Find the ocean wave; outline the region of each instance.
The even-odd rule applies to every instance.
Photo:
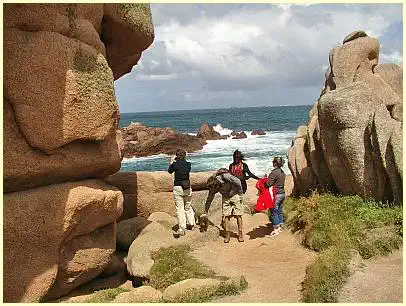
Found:
[[[147,156],[143,157],[139,157],[123,158],[122,163],[130,163],[144,161],[152,160],[156,159],[167,158],[169,157],[169,155],[161,153],[161,154]]]
[[[227,128],[222,127],[222,126],[219,122],[217,125],[213,126],[213,129],[221,135],[224,136],[229,135],[234,131]]]

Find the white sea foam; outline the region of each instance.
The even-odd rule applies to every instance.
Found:
[[[168,155],[166,154],[158,154],[156,155],[152,155],[144,157],[139,157],[123,158],[122,162],[125,163],[137,163],[139,162],[151,160],[164,158],[168,158]]]
[[[285,164],[283,169],[286,173],[290,173],[287,164],[287,151],[291,144],[291,138],[295,135],[295,131],[266,131],[266,135],[251,135],[251,131],[246,131],[247,138],[241,139],[232,139],[232,137],[222,140],[209,140],[200,152],[188,153],[188,159],[192,164],[192,171],[205,171],[214,170],[223,167],[227,168],[232,161],[232,154],[237,148],[244,153],[246,158],[246,162],[252,172],[258,176],[262,176],[272,170],[272,161],[274,156],[281,156],[285,157]],[[124,159],[123,164],[124,168],[130,169],[134,166],[139,169],[143,169],[153,165],[153,170],[166,170],[168,163],[168,155],[164,154],[145,157]],[[217,125],[217,131],[232,131],[228,129],[220,126],[222,125]]]
[[[231,130],[227,128],[223,128],[221,124],[219,122],[217,125],[213,126],[213,129],[221,135],[223,136],[228,135],[230,135],[231,134],[233,130]]]

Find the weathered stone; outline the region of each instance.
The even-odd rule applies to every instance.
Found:
[[[115,81],[123,75],[131,71],[131,69],[138,61],[141,56],[141,53],[151,45],[154,39],[154,31],[151,14],[150,5],[146,3],[125,3],[117,4],[109,3],[104,5],[104,10],[102,34],[102,40],[106,47],[107,57],[109,65],[113,71]]]
[[[241,132],[240,132],[236,134],[231,138],[233,139],[242,139],[247,138],[247,136],[245,132],[243,131]]]
[[[198,137],[204,140],[209,140],[226,139],[227,137],[228,136],[223,136],[221,135],[213,129],[214,128],[207,123],[203,123],[205,124],[202,124],[197,135],[197,137]]]
[[[355,31],[349,34],[344,38],[343,43],[344,44],[355,39],[362,37],[367,37],[368,35],[363,31]]]
[[[114,95],[114,86],[111,71],[104,56],[91,47],[79,41],[66,37],[54,32],[28,32],[15,29],[8,29],[4,33],[4,68],[6,72],[4,80],[5,96],[12,104],[17,124],[29,145],[49,155],[52,151],[76,140],[85,140],[102,141],[116,129],[118,124],[118,108]]]
[[[114,62],[113,69],[117,78],[128,71],[137,63],[142,51],[153,42],[153,30],[149,5],[140,4],[18,4],[4,5],[4,138],[4,189],[6,193],[4,204],[4,243],[5,249],[4,302],[28,302],[44,300],[64,294],[108,269],[115,246],[115,221],[122,212],[123,195],[120,191],[100,181],[83,179],[104,177],[119,170],[123,145],[120,132],[116,133],[119,114],[114,94],[113,74],[107,63]],[[72,180],[76,183],[63,183]]]
[[[4,99],[3,108],[3,112],[4,124],[3,128],[4,134],[4,175],[3,180],[5,192],[12,192],[40,186],[58,183],[74,179],[82,179],[90,177],[102,177],[119,170],[121,163],[121,158],[119,149],[117,145],[117,137],[114,133],[101,142],[75,142],[64,146],[54,151],[53,154],[46,154],[30,146],[20,131],[15,120],[13,110],[9,102]]]
[[[352,83],[357,74],[363,71],[368,71],[372,76],[372,67],[378,64],[379,48],[379,42],[377,39],[369,37],[362,37],[333,49],[332,58],[332,65],[331,69],[333,74],[333,81],[337,88],[346,84]]]
[[[111,258],[109,262],[103,270],[103,272],[99,275],[104,278],[112,276],[124,270],[126,270],[126,264],[123,259],[115,253]]]
[[[251,135],[267,135],[265,134],[267,133],[262,130],[253,130],[251,133]]]
[[[133,217],[133,218],[122,221],[117,224],[117,247],[123,250],[128,250],[131,244],[148,224],[152,223],[146,219],[142,217]]]
[[[75,237],[63,246],[59,256],[58,269],[58,273],[50,291],[46,294],[46,299],[52,299],[66,294],[75,288],[93,279],[103,272],[113,256],[115,249],[116,224],[113,223],[97,229],[88,234]]]
[[[344,39],[344,45],[334,48],[329,55],[330,66],[326,73],[324,89],[309,115],[308,127],[300,127],[292,141],[292,146],[288,151],[288,164],[293,176],[295,188],[299,195],[310,192],[301,185],[309,178],[308,173],[301,173],[300,169],[306,164],[315,175],[315,183],[312,189],[321,189],[325,191],[338,191],[345,195],[359,194],[365,198],[400,203],[402,196],[402,139],[401,135],[403,106],[402,99],[402,68],[392,64],[378,65],[379,43],[376,39],[368,37],[362,32],[353,32]]]
[[[199,279],[193,278],[195,279],[187,279],[180,282],[174,284],[166,288],[163,293],[163,297],[164,301],[169,302],[174,301],[182,295],[186,293],[190,290],[199,290],[204,289],[209,291],[211,290],[214,292],[220,284],[220,281],[213,279]]]
[[[162,293],[154,288],[150,286],[142,286],[137,288],[133,289],[129,292],[125,292],[120,294],[114,299],[113,303],[143,303],[160,302],[162,298]]]
[[[163,212],[176,217],[175,207],[173,197],[173,176],[166,172],[157,172],[119,172],[106,178],[106,182],[120,189],[124,194],[124,209],[123,213],[120,217],[119,221],[131,218],[137,216],[141,216],[147,218],[154,212]],[[192,205],[195,210],[203,213],[205,201],[207,197],[207,180],[214,172],[191,172],[190,177],[192,190]],[[245,196],[245,203],[250,207],[254,207],[257,200],[257,189],[255,188],[256,180],[251,179],[247,181],[248,183],[248,190]]]
[[[63,262],[61,251],[65,247],[74,249],[74,238],[80,236],[89,234],[101,227],[114,222],[122,212],[122,196],[121,192],[100,181],[94,180],[87,180],[76,183],[57,184],[24,191],[6,194],[4,198],[4,299],[9,302],[16,301],[28,302],[42,299],[51,288],[58,277],[59,264]],[[108,238],[99,234],[93,243],[101,245]],[[109,260],[105,260],[99,263],[100,273]],[[85,278],[86,273],[94,271],[83,270],[81,277]],[[111,233],[106,233],[107,236],[111,238]],[[68,245],[72,240],[72,246]]]
[[[182,148],[189,152],[194,152],[202,149],[206,142],[205,140],[195,136],[177,133],[174,129],[168,128],[150,128],[138,123],[133,123],[122,129],[124,144],[124,156],[128,158],[136,156],[139,157],[160,154],[175,154],[178,148]]]
[[[376,66],[375,66],[373,70],[374,73],[379,75],[386,83],[390,85],[394,92],[398,94],[401,99],[403,96],[403,69],[401,66],[394,64],[380,64]]]
[[[127,270],[131,276],[142,278],[148,278],[150,270],[154,263],[151,257],[152,253],[157,251],[161,248],[165,248],[176,245],[188,245],[194,248],[208,241],[217,239],[219,236],[219,229],[215,227],[209,227],[209,230],[203,235],[196,229],[191,231],[187,231],[186,236],[184,236],[179,239],[175,239],[173,235],[174,233],[172,228],[154,221],[147,225],[132,243],[128,251],[127,264]]]

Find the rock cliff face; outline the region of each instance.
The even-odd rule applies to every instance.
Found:
[[[345,38],[343,45],[335,48],[330,52],[329,59],[330,65],[325,76],[325,85],[318,100],[309,114],[310,119],[308,125],[299,127],[288,153],[289,167],[294,177],[296,194],[307,195],[314,189],[337,191],[345,195],[356,194],[379,201],[392,201],[396,203],[402,202],[402,179],[403,175],[402,154],[403,150],[402,137],[402,67],[392,64],[379,64],[379,43],[377,39],[369,37],[362,31],[352,33]]]
[[[4,9],[4,94],[3,99],[4,139],[4,302],[24,302],[39,301],[60,296],[102,273],[115,251],[116,220],[122,213],[123,196],[120,190],[97,179],[119,171],[121,161],[120,144],[121,134],[117,132],[119,112],[115,98],[113,81],[129,71],[138,61],[142,52],[152,43],[154,36],[150,10],[148,4],[5,4]]]

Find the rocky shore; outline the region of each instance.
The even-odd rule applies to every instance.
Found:
[[[179,133],[175,129],[167,127],[163,128],[152,127],[148,127],[138,122],[134,122],[127,126],[120,129],[123,138],[122,149],[122,154],[124,158],[138,157],[142,157],[160,154],[174,155],[178,147],[184,148],[188,153],[200,151],[207,142],[207,140],[223,140],[232,137],[232,139],[243,139],[248,137],[244,131],[233,131],[228,135],[222,135],[213,129],[215,128],[207,123],[202,124],[196,136]],[[266,133],[261,130],[254,130],[250,135],[265,135]]]

